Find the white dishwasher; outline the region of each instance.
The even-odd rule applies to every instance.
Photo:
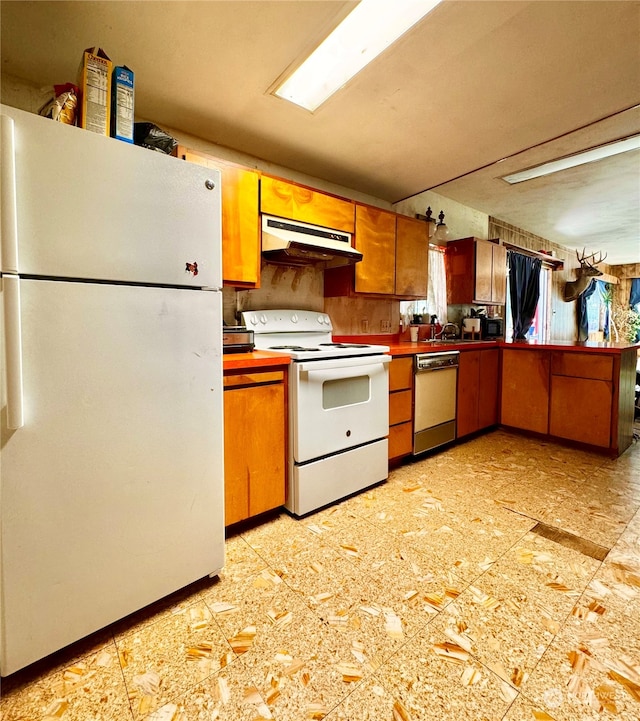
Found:
[[[416,354],[414,368],[415,378],[413,455],[417,455],[454,440],[456,436],[456,403],[457,373],[459,361],[459,351]]]

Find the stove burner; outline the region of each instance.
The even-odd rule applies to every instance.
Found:
[[[367,344],[343,343],[322,343],[318,345],[325,347],[326,346],[330,347],[343,348],[364,348],[371,347]]]
[[[269,347],[269,350],[282,350],[303,351],[319,351],[319,348],[305,347],[297,345],[282,345],[278,346],[273,346]]]

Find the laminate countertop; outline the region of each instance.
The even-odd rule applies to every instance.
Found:
[[[458,340],[429,342],[425,341],[414,342],[401,340],[396,336],[335,336],[334,340],[339,341],[388,345],[392,356],[406,356],[429,352],[484,350],[494,348],[524,350],[547,350],[583,352],[618,355],[625,351],[632,349],[640,350],[640,345],[631,343],[556,341],[545,343],[530,342],[524,343],[506,342],[502,340]],[[292,359],[285,353],[258,350],[248,353],[223,354],[223,371],[264,368],[275,366],[288,366]]]
[[[390,355],[395,356],[413,355],[418,353],[441,352],[448,350],[456,350],[460,351],[489,349],[494,348],[524,350],[541,350],[570,351],[619,355],[623,352],[632,349],[640,350],[640,344],[633,344],[628,342],[560,341],[550,341],[545,343],[535,342],[518,342],[499,340],[463,340],[459,339],[444,341],[420,341],[414,342],[399,339],[396,335],[367,337],[363,336],[335,336],[336,341],[383,344],[390,346]]]
[[[223,372],[238,370],[265,368],[276,366],[288,366],[292,360],[288,354],[268,351],[257,350],[252,352],[229,354],[223,354]]]

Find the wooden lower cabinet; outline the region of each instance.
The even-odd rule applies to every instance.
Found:
[[[614,358],[610,356],[581,353],[570,353],[554,352],[551,356],[550,434],[558,437],[607,448],[612,444],[612,427],[614,392],[613,376]]]
[[[530,349],[526,347],[517,350],[504,348],[502,360],[502,387],[501,420],[503,425],[535,432],[608,450],[614,456],[620,455],[632,443],[636,349],[631,347],[618,353]]]
[[[503,425],[547,435],[549,431],[550,357],[549,351],[529,349],[505,349],[502,358],[501,409],[500,417]]]
[[[285,437],[286,432],[285,371],[264,371],[225,375],[224,384],[225,525],[229,525],[283,505],[285,500]]]
[[[495,425],[499,422],[499,376],[500,366],[498,349],[461,351],[459,359],[457,394],[457,437],[460,438],[485,428]]]
[[[407,357],[393,358],[389,368],[389,459],[398,458],[412,454],[413,449],[413,381],[414,365],[413,356]]]
[[[459,359],[457,389],[456,416],[457,437],[460,438],[477,431],[479,427],[478,418],[479,384],[480,351],[465,351],[460,353]]]

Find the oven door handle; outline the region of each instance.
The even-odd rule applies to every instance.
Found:
[[[315,374],[328,370],[339,369],[357,369],[358,371],[364,371],[374,365],[387,365],[391,360],[391,356],[387,355],[374,355],[370,356],[362,356],[304,362],[295,363],[301,372],[313,372]],[[351,374],[354,375],[361,375],[361,372]],[[347,374],[343,374],[348,378]]]

